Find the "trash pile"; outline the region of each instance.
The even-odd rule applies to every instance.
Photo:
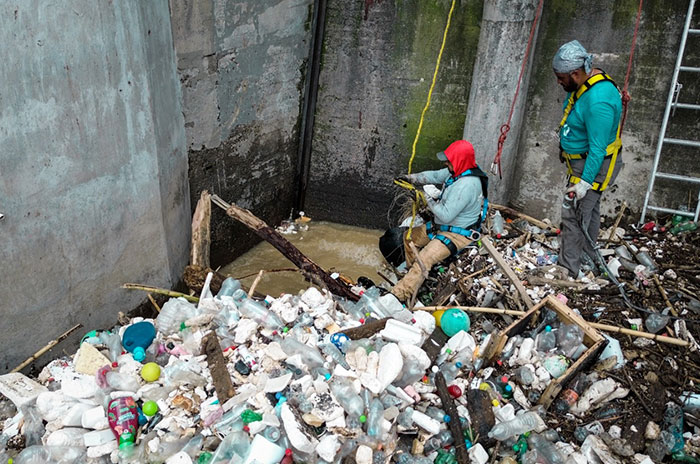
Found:
[[[613,234],[617,243],[606,253],[635,304],[650,310],[643,314],[624,305],[618,292],[593,268],[583,282],[558,279],[551,270],[558,249],[556,232],[520,219],[502,220],[491,234],[495,251],[475,246],[432,270],[415,306],[407,308],[383,288],[366,279],[351,289],[360,298],[355,303],[312,286],[298,295],[254,298],[234,278],[226,278],[214,297],[210,288],[211,274],[196,302],[170,297],[154,319],[137,317],[110,331],[93,331],[85,335],[76,354],[51,361],[34,380],[17,372],[0,376],[0,463],[240,463],[244,464],[339,463],[375,464],[524,463],[646,463],[676,460],[700,463],[700,403],[697,347],[700,270],[697,237],[671,234],[654,225]],[[605,325],[628,331],[609,334],[596,329]],[[646,336],[630,335],[647,328]]]

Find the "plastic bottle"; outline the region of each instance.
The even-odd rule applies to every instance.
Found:
[[[267,439],[272,442],[276,442],[280,439],[281,433],[279,428],[274,426],[267,426],[263,432],[263,436]]]
[[[504,220],[499,211],[497,211],[492,215],[491,229],[492,235],[497,238],[501,238],[504,234],[505,228]]]
[[[297,354],[301,355],[303,362],[310,368],[323,366],[325,360],[318,350],[298,341],[290,336],[288,336],[279,342],[282,349],[289,357]]]
[[[371,287],[363,292],[357,304],[363,314],[363,318],[373,314],[381,318],[390,316],[389,311],[383,306],[379,300],[380,294],[379,288],[375,287]]]
[[[670,229],[671,234],[676,235],[686,232],[697,230],[697,223],[692,221],[688,221],[686,222],[682,222],[675,226]]]
[[[170,335],[179,331],[181,323],[198,314],[197,308],[191,303],[181,297],[179,298],[172,298],[164,303],[157,318],[155,324],[158,331],[165,335]]]
[[[577,351],[584,338],[584,334],[582,328],[575,324],[566,324],[562,323],[556,334],[556,339],[557,351],[565,356],[570,357]]]
[[[585,374],[581,373],[573,379],[565,390],[561,392],[554,404],[556,410],[561,413],[565,413],[577,402],[580,395],[587,386],[588,384],[587,376]]]
[[[647,330],[651,333],[657,333],[666,327],[670,319],[669,316],[659,313],[653,313],[648,315],[644,323]]]
[[[216,296],[220,298],[223,296],[232,296],[235,291],[241,288],[241,283],[237,280],[232,277],[227,277],[222,283],[221,287],[219,291]]]
[[[537,452],[546,463],[551,464],[564,464],[565,460],[553,443],[549,441],[541,434],[533,433],[527,439],[530,450]],[[542,462],[540,461],[531,461],[534,462]],[[522,463],[526,463],[524,459]]]
[[[108,423],[119,443],[120,452],[128,456],[133,450],[138,426],[138,412],[136,404],[133,397],[120,397],[110,401],[107,410]]]
[[[213,464],[233,462],[244,462],[249,453],[250,447],[250,443],[247,432],[235,431],[225,437],[221,442],[212,456],[210,463]]]
[[[364,403],[361,397],[355,391],[353,386],[348,379],[340,377],[335,377],[330,383],[332,393],[338,402],[346,412],[349,415],[361,416],[364,411]]]
[[[138,380],[133,376],[123,373],[116,371],[110,371],[105,374],[106,381],[110,388],[114,390],[123,391],[136,392],[140,387]]]
[[[523,434],[532,431],[542,424],[543,422],[539,415],[533,411],[529,411],[517,416],[512,420],[500,423],[494,426],[488,434],[489,437],[501,441],[505,440],[513,436]]]
[[[253,320],[262,326],[269,330],[280,330],[284,325],[280,318],[274,313],[266,308],[261,304],[256,301],[246,297],[239,300],[238,309],[242,316]],[[236,298],[236,294],[243,291],[239,289],[234,292],[234,301]]]
[[[371,401],[368,413],[367,422],[367,434],[371,437],[375,438],[379,438],[381,434],[382,430],[382,426],[384,411],[383,405],[379,399],[375,398]]]
[[[548,352],[552,350],[556,347],[556,336],[552,329],[551,325],[547,325],[544,331],[537,336],[536,345],[538,351],[544,352]]]
[[[516,372],[515,376],[519,383],[524,386],[528,386],[535,381],[535,377],[534,370],[529,367],[525,365],[519,368]]]
[[[424,448],[426,454],[452,444],[454,441],[452,434],[449,430],[444,430],[439,433],[428,439]]]
[[[138,361],[143,361],[146,356],[146,350],[151,344],[155,338],[156,332],[154,325],[147,321],[141,321],[128,327],[124,332],[122,338],[122,344],[125,350],[133,353],[134,359]]]
[[[343,354],[334,344],[330,343],[324,343],[320,345],[321,351],[332,359],[336,363],[341,365],[344,369],[350,370],[351,368],[347,362]]]

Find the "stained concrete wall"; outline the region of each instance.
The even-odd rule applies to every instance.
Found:
[[[90,329],[107,327],[116,322],[117,312],[135,308],[145,295],[119,288],[123,282],[133,281],[168,287],[177,282],[188,256],[190,211],[184,131],[170,27],[168,4],[166,0],[103,2],[75,0],[65,4],[35,0],[3,2],[0,8],[0,39],[4,45],[0,51],[0,146],[4,147],[0,162],[0,211],[7,216],[0,224],[2,276],[0,280],[0,312],[3,320],[0,332],[0,373],[9,369],[73,325],[84,324],[73,339]]]
[[[410,0],[350,2],[342,0],[329,0],[312,150],[310,183],[306,204],[307,211],[313,217],[364,226],[387,227],[387,213],[397,191],[391,180],[396,175],[406,173],[421,113],[426,102],[451,3],[447,0]],[[482,8],[481,2],[457,1],[443,54],[438,80],[432,95],[431,105],[426,114],[412,167],[413,172],[441,166],[434,155],[452,141],[461,138],[477,46]]]
[[[530,87],[525,129],[521,140],[514,183],[510,190],[509,200],[512,205],[538,217],[549,217],[557,222],[560,216],[560,198],[564,187],[565,168],[558,160],[558,141],[555,131],[559,123],[565,93],[557,84],[551,70],[551,60],[559,45],[576,38],[594,55],[594,65],[605,70],[623,87],[636,19],[638,1],[596,1],[574,3],[559,1],[545,2]],[[688,0],[645,0],[629,85],[630,103],[622,140],[625,167],[618,177],[617,185],[609,189],[603,197],[602,208],[604,214],[614,214],[624,199],[631,206],[630,219],[637,220],[643,204],[673,69],[680,41],[681,31],[688,5]],[[663,153],[662,168],[668,171],[688,175],[700,176],[700,165],[697,161],[697,149],[682,149],[672,147]],[[677,208],[691,197],[690,207],[694,209],[698,189],[678,183],[661,183],[655,193],[655,203]],[[678,110],[670,128],[669,135],[689,139],[700,140],[700,121],[696,111]],[[685,84],[679,101],[697,104],[700,100],[700,80],[697,75],[684,74],[680,80]],[[689,39],[686,63],[700,64],[700,38]]]
[[[290,214],[294,197],[294,178],[297,159],[298,130],[305,72],[309,49],[313,0],[264,0],[254,1],[214,0],[192,1],[171,0],[173,32],[184,103],[184,113],[190,163],[190,187],[193,204],[204,189],[251,211],[273,226]],[[216,207],[212,217],[212,262],[214,266],[229,263],[233,257],[249,248],[256,239],[247,229],[226,216]]]

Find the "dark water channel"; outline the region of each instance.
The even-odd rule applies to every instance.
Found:
[[[376,272],[384,267],[384,260],[378,248],[378,241],[383,231],[356,227],[320,221],[312,221],[307,224],[309,229],[285,235],[288,240],[313,261],[329,272],[338,272],[354,280],[361,276],[365,276],[378,283],[382,281]],[[259,271],[286,268],[296,268],[293,264],[267,242],[262,242],[228,265],[221,269],[222,273],[238,278],[248,287],[252,284]],[[308,288],[311,284],[305,280],[299,272],[287,271],[265,273],[255,290],[276,297],[283,293],[296,293],[300,290]]]

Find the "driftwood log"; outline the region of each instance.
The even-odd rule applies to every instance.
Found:
[[[212,331],[202,339],[202,354],[205,354],[207,358],[207,363],[212,375],[212,379],[219,403],[223,404],[236,394],[231,379],[230,375],[227,369],[227,363],[222,352],[219,340],[216,334]]]
[[[183,279],[188,288],[198,294],[200,294],[203,288],[207,276],[209,272],[213,272],[213,276],[209,286],[212,294],[216,295],[220,289],[223,282],[226,276],[216,272],[209,268],[204,268],[199,265],[189,265],[184,268]]]
[[[340,332],[345,334],[349,339],[353,340],[357,340],[370,337],[380,331],[384,329],[387,322],[389,318],[385,318],[377,320],[370,321],[360,326],[352,328],[345,329],[341,329]]]
[[[210,268],[210,251],[211,237],[210,233],[211,211],[211,206],[210,195],[207,190],[202,191],[193,216],[192,223],[191,255],[190,262],[193,265],[197,265],[206,268]]]
[[[275,230],[248,210],[226,202],[217,195],[212,195],[211,199],[213,203],[225,210],[227,215],[237,220],[247,226],[257,235],[272,245],[301,270],[318,278],[332,294],[354,301],[359,300],[359,296],[354,294],[347,285],[331,277],[331,275],[307,257],[297,248]]]
[[[454,439],[454,447],[456,452],[456,456],[458,464],[468,464],[471,462],[463,435],[463,431],[461,423],[454,401],[447,389],[446,381],[442,373],[438,372],[435,376],[435,383],[437,388],[437,392],[442,402],[443,409],[451,419],[447,425]]]

